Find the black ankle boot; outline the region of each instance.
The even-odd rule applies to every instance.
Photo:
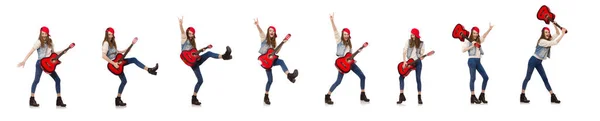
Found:
[[[190,102],[194,105],[201,105],[201,101],[200,103],[199,100],[198,101],[197,96],[192,96],[192,101]]]
[[[64,104],[61,97],[59,97],[61,96],[57,97],[56,104],[56,106],[62,107],[66,107],[66,104]]]
[[[228,60],[232,59],[231,53],[231,49],[228,45],[226,48],[226,52],[222,55],[222,59],[224,60]]]
[[[486,101],[485,97],[485,93],[480,93],[479,97],[479,101],[485,104],[489,103],[487,102],[489,101]]]
[[[561,101],[557,99],[556,95],[555,94],[551,94],[551,102],[553,103],[557,103],[558,105]]]
[[[330,94],[326,94],[325,97],[325,103],[331,105],[335,103],[331,100],[330,96],[332,96]]]
[[[31,98],[30,96],[29,105],[35,107],[39,107],[39,105],[36,101],[34,97],[32,96]]]
[[[481,103],[480,99],[479,101],[475,95],[471,95],[471,104],[479,104]]]
[[[423,102],[421,98],[421,97],[420,93],[418,96],[418,104],[423,104]]]
[[[125,104],[121,99],[121,97],[116,97],[115,100],[115,105],[118,106],[126,106],[126,102]]]
[[[406,99],[403,93],[400,93],[399,97],[399,101],[397,101],[397,104],[401,104],[403,101],[406,101]]]
[[[298,75],[298,71],[296,68],[293,73],[288,73],[287,78],[291,81],[289,82],[295,83],[296,80],[295,79]]]
[[[271,103],[270,100],[267,93],[266,95],[265,93],[264,98],[264,103],[268,105],[272,104]]]
[[[157,72],[156,72],[159,66],[158,67],[158,63],[154,66],[156,67],[150,68],[149,67],[147,71],[149,71],[147,72],[153,75],[157,75]]]
[[[531,101],[529,100],[528,100],[524,93],[521,93],[520,98],[520,102],[523,103],[528,103]]]
[[[366,92],[361,92],[360,100],[366,102],[370,102],[370,99],[368,99],[365,93]]]

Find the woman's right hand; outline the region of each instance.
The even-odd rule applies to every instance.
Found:
[[[112,62],[112,65],[116,68],[120,67],[119,66],[120,61],[119,63],[115,62]]]
[[[329,14],[330,20],[334,20],[334,13],[330,13],[332,14]]]
[[[403,64],[403,67],[407,67],[408,63],[407,65],[407,61],[406,60]]]
[[[567,29],[563,27],[561,31],[564,33],[568,32],[567,31]]]
[[[183,16],[180,17],[182,18],[178,18],[180,26],[181,25],[183,24]]]
[[[24,67],[25,61],[23,61],[21,62],[16,66],[19,67]]]
[[[254,23],[257,27],[259,25],[258,18],[255,18],[254,21]]]

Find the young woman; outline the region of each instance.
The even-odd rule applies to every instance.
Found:
[[[200,71],[199,66],[206,61],[209,57],[219,59],[228,60],[232,59],[231,53],[231,49],[227,45],[225,54],[221,55],[215,53],[210,51],[205,52],[205,53],[200,56],[201,59],[195,62],[193,66],[191,68],[193,71],[198,81],[195,86],[192,98],[192,104],[195,105],[200,105],[201,103],[197,98],[197,93],[199,89],[203,82],[203,79]],[[184,32],[183,24],[182,26],[183,21],[183,17],[182,16],[179,20],[179,25],[181,33],[181,50],[184,51],[195,49],[197,50],[195,38],[195,30],[193,27],[189,27]]]
[[[105,30],[105,37],[103,41],[102,50],[102,58],[109,63],[116,67],[118,67],[120,62],[116,62],[112,61],[116,58],[117,53],[123,53],[127,50],[117,50],[117,45],[115,41],[114,30],[111,26]],[[129,57],[131,58],[127,58],[123,59],[128,63],[125,63],[125,66],[130,64],[132,63],[136,65],[140,68],[145,70],[149,73],[153,75],[157,75],[158,63],[152,68],[147,67],[142,63],[139,61],[134,57]],[[125,104],[121,99],[121,95],[125,86],[127,82],[127,80],[124,72],[121,74],[117,76],[121,79],[121,83],[118,90],[118,94],[116,98],[115,99],[115,105],[118,106],[126,106],[126,102]],[[134,39],[137,40],[137,38]]]
[[[471,95],[470,99],[472,104],[478,104],[485,103],[489,102],[485,100],[485,91],[487,83],[489,78],[483,66],[480,61],[481,57],[484,53],[481,48],[480,44],[482,44],[491,30],[494,26],[490,23],[489,28],[486,32],[482,37],[479,36],[479,32],[480,32],[478,27],[474,27],[471,29],[471,33],[467,40],[469,41],[465,41],[463,45],[462,52],[468,52],[469,58],[467,63],[468,63],[470,78],[470,87]],[[478,71],[483,79],[481,92],[479,96],[479,99],[475,96],[474,85],[476,77],[475,72]]]
[[[254,23],[258,29],[260,35],[261,41],[261,47],[259,51],[260,54],[264,54],[266,53],[268,49],[277,47],[276,40],[277,36],[275,27],[273,26],[269,26],[267,33],[265,34],[259,25],[258,20],[259,19],[255,19]],[[296,68],[293,73],[290,73],[284,61],[280,58],[279,58],[274,62],[274,66],[280,65],[290,82],[295,83],[295,79],[298,75],[298,71]],[[270,69],[266,69],[266,72],[268,80],[266,86],[266,88],[264,98],[264,103],[268,105],[270,105],[270,100],[268,96],[269,94],[270,87],[273,81],[272,70]],[[281,42],[284,43],[289,41],[285,39]]]
[[[343,28],[341,36],[334,22],[334,16],[332,13],[330,16],[330,20],[332,24],[333,29],[335,38],[337,43],[337,50],[336,55],[339,57],[344,57],[347,52],[351,52],[352,50],[350,31],[348,28]],[[357,63],[353,63],[351,66],[351,70],[360,78],[360,85],[361,91],[360,100],[365,102],[369,102],[371,100],[366,97],[365,90],[365,77],[363,73],[360,68],[355,64]],[[345,74],[338,71],[338,76],[336,82],[330,87],[329,91],[325,96],[325,103],[330,104],[330,105],[334,103],[331,98],[331,94],[335,89],[341,82],[344,75]]]
[[[29,101],[29,105],[34,107],[38,107],[39,105],[36,101],[34,97],[34,96],[38,82],[39,83],[42,72],[42,69],[40,65],[40,60],[43,58],[48,57],[53,53],[60,53],[63,51],[54,51],[54,45],[52,40],[50,37],[49,30],[50,29],[45,26],[43,26],[40,30],[40,34],[38,35],[38,39],[35,43],[33,47],[26,56],[24,60],[18,64],[18,67],[23,67],[27,59],[31,56],[34,51],[37,51],[38,55],[38,59],[37,59],[35,67],[36,69],[31,89],[31,96]],[[56,106],[62,107],[66,107],[66,104],[63,103],[61,96],[60,81],[61,81],[57,73],[53,72],[53,73],[49,74],[54,80],[55,82],[55,86],[57,95]]]
[[[567,30],[563,27],[561,31],[558,26],[554,26],[556,31],[556,35],[558,35],[558,38],[554,38],[550,34],[550,30],[547,26],[542,29],[542,33],[538,41],[536,47],[535,52],[531,58],[529,59],[526,76],[523,82],[522,87],[522,92],[520,96],[520,102],[524,103],[528,103],[531,101],[526,98],[525,94],[525,90],[528,82],[531,78],[532,73],[534,68],[536,68],[544,83],[546,88],[549,92],[551,96],[551,103],[560,103],[561,101],[557,99],[556,95],[554,94],[552,89],[549,83],[544,69],[542,63],[542,61],[550,57],[550,51],[551,47],[559,43],[565,34]]]
[[[423,41],[420,40],[419,30],[415,28],[411,29],[411,34],[410,38],[405,45],[404,49],[403,50],[403,62],[407,62],[407,58],[416,60],[413,62],[417,64],[415,66],[416,68],[415,73],[417,85],[418,95],[418,104],[423,104],[421,97],[421,72],[422,66],[421,57],[424,53],[424,45]],[[399,100],[396,104],[400,104],[404,101],[406,101],[406,99],[403,93],[404,91],[404,81],[405,77],[401,75],[400,76],[399,78],[400,82],[400,93]],[[404,63],[405,68],[408,64],[409,63]]]

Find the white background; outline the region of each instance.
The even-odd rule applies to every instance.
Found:
[[[590,119],[598,107],[597,82],[595,76],[598,66],[594,59],[597,51],[593,49],[598,44],[595,11],[600,11],[589,1],[536,1],[460,0],[362,1],[358,2],[341,0],[319,1],[278,1],[248,0],[190,1],[173,0],[157,2],[143,2],[112,0],[91,1],[3,1],[0,5],[0,34],[3,43],[0,48],[4,55],[1,63],[0,104],[5,104],[0,109],[3,120],[57,119],[66,120],[142,120],[146,119],[177,120],[201,119],[214,120],[340,120],[348,119],[373,120],[437,119],[484,120],[520,119],[525,120],[575,120]],[[563,104],[557,105],[550,104],[550,98],[537,71],[532,75],[527,94],[532,104],[519,104],[519,96],[528,61],[534,51],[534,46],[545,24],[534,16],[542,4],[547,4],[557,16],[556,21],[570,30],[562,42],[552,49],[552,58],[543,62],[552,87]],[[25,68],[15,68],[35,42],[41,26],[48,26],[57,49],[66,48],[72,41],[78,45],[60,59],[64,62],[56,69],[62,81],[63,99],[68,106],[64,109],[56,109],[54,83],[48,74],[43,74],[37,89],[36,98],[41,107],[37,108],[27,107],[37,53],[33,54],[27,61]],[[454,24],[461,23],[469,29],[473,26],[479,26],[482,34],[488,29],[488,21],[496,25],[483,45],[485,53],[482,62],[490,78],[487,90],[488,105],[470,105],[469,100],[469,78],[466,53],[461,53],[461,42],[450,37]],[[333,63],[336,44],[328,16],[329,12],[336,12],[335,20],[339,30],[345,27],[350,28],[355,49],[367,40],[370,44],[356,59],[367,78],[366,91],[372,103],[364,105],[359,102],[359,80],[352,72],[346,75],[342,83],[332,95],[335,105],[327,107],[322,99],[337,76]],[[214,44],[213,52],[223,53],[227,45],[232,46],[234,59],[229,61],[210,59],[200,67],[205,80],[198,94],[202,107],[191,107],[190,100],[196,80],[191,69],[183,64],[179,58],[180,40],[177,16],[185,15],[184,26],[196,27],[198,46]],[[271,89],[272,106],[264,106],[262,101],[267,78],[265,72],[258,64],[259,35],[253,23],[255,17],[259,18],[261,27],[265,29],[270,25],[276,26],[280,41],[286,33],[292,33],[292,37],[279,54],[291,70],[299,68],[300,74],[295,84],[290,83],[278,67],[274,67],[274,82]],[[123,94],[123,99],[128,105],[125,109],[113,107],[120,80],[106,70],[106,62],[101,57],[101,44],[105,29],[110,26],[114,28],[119,49],[125,49],[134,37],[140,38],[127,57],[136,57],[146,65],[161,64],[156,77],[132,65],[125,68],[128,82]],[[401,60],[402,49],[413,27],[419,28],[427,51],[435,50],[436,54],[423,61],[422,83],[424,105],[418,106],[414,73],[406,79],[405,92],[408,100],[402,105],[397,105],[399,86],[396,64]],[[481,88],[481,78],[478,74],[476,85],[477,94]]]

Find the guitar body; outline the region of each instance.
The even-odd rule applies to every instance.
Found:
[[[124,58],[124,55],[120,53],[118,53],[115,58],[115,59],[111,60],[118,63],[118,61],[122,59],[121,63],[117,65],[119,65],[119,68],[115,68],[112,64],[108,63],[107,66],[109,71],[115,75],[119,75],[123,73],[124,67],[123,69],[124,65],[128,62],[122,58]]]
[[[190,49],[192,50],[183,51],[181,52],[180,57],[185,64],[189,66],[193,66],[196,61],[202,58],[198,55],[193,53],[197,53],[199,51],[195,49]]]
[[[58,54],[54,53],[53,53],[48,57],[46,57],[40,60],[40,65],[43,71],[47,73],[53,73],[55,70],[57,65],[61,64],[61,60],[60,62],[57,58]],[[55,60],[55,62],[52,62],[52,60]]]
[[[413,65],[409,64],[405,67],[403,66],[405,62],[404,62],[400,62],[397,67],[398,68],[398,72],[401,76],[405,77],[408,76],[411,71],[415,69],[415,67]],[[407,63],[413,63],[414,61],[414,59],[410,58],[412,59],[410,59],[407,61],[406,62]]]
[[[336,68],[341,72],[343,73],[347,73],[352,69],[351,66],[356,61],[352,60],[348,61],[348,60],[352,55],[352,53],[348,52],[344,57],[340,57],[336,59],[335,64]]]
[[[271,49],[268,49],[266,53],[259,56],[258,59],[261,63],[261,67],[263,67],[265,69],[271,69],[273,67],[275,60],[277,60],[279,56],[272,53],[274,53],[274,49],[270,48]],[[269,55],[273,54],[271,58],[270,56],[269,58]]]

